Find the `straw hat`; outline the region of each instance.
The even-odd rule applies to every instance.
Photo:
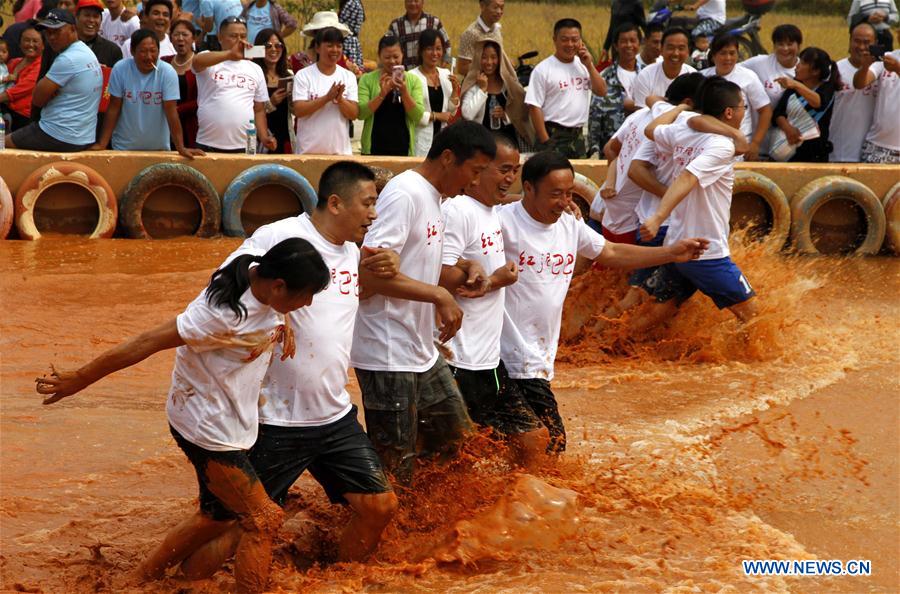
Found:
[[[315,13],[312,19],[302,27],[302,35],[309,37],[314,37],[317,31],[325,28],[332,27],[338,29],[344,37],[351,35],[349,27],[339,21],[338,16],[334,11],[321,11]]]

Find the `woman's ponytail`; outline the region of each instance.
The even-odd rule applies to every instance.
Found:
[[[223,267],[214,272],[207,288],[206,295],[207,302],[213,306],[220,307],[226,306],[233,311],[238,320],[242,320],[247,314],[246,306],[241,302],[241,298],[250,285],[249,268],[252,263],[261,262],[264,257],[247,254],[239,256]]]

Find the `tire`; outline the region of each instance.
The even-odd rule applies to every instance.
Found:
[[[376,191],[380,194],[384,187],[393,177],[394,173],[388,169],[378,166],[368,166],[375,174]]]
[[[900,255],[900,181],[890,188],[882,199],[883,208],[886,219],[886,224],[885,245],[896,255]]]
[[[595,196],[599,190],[599,186],[589,178],[579,173],[575,173],[575,188],[573,194],[573,200],[578,206],[582,213],[582,217],[584,221],[588,221],[590,214],[590,206],[593,201]]]
[[[766,243],[777,249],[783,248],[789,237],[791,225],[791,214],[789,202],[780,187],[769,178],[756,172],[747,170],[737,170],[735,174],[730,218],[732,230],[750,225],[750,236]]]
[[[15,225],[23,239],[34,240],[42,236],[39,226],[58,233],[84,235],[90,238],[111,238],[116,229],[117,209],[116,196],[106,180],[92,168],[75,162],[54,162],[38,168],[27,177],[17,190],[15,201]],[[48,209],[47,213],[38,215],[36,224],[36,204],[41,197],[58,207],[64,202],[81,197],[81,205],[77,208],[64,208]],[[97,207],[96,224],[90,216],[85,220],[84,209]]]
[[[179,163],[159,163],[147,167],[138,173],[124,190],[120,203],[120,224],[127,236],[133,238],[147,239],[194,235],[200,237],[211,237],[219,233],[221,218],[221,202],[215,189],[207,177],[195,169]],[[162,198],[170,210],[158,215],[144,212],[149,198],[162,188],[172,188]]]
[[[13,225],[14,217],[14,205],[12,196],[8,187],[2,177],[0,177],[0,239],[5,239],[8,235]]]
[[[291,216],[313,211],[317,201],[316,191],[305,177],[292,169],[279,164],[261,164],[249,168],[232,180],[222,197],[222,229],[226,235],[237,237],[246,237],[262,225]],[[252,193],[267,186],[278,186],[287,191],[278,196],[273,195],[269,197],[280,199],[275,209],[261,215],[251,215],[245,211],[245,202]]]
[[[813,254],[839,254],[870,255],[878,252],[884,240],[886,224],[882,204],[869,188],[856,180],[842,176],[826,176],[807,183],[790,200],[792,219],[791,234],[795,249],[800,253]]]

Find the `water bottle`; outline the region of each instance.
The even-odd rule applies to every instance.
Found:
[[[4,150],[5,146],[5,122],[4,118],[0,115],[0,151]]]
[[[247,129],[246,146],[245,154],[255,155],[257,152],[257,133],[254,122],[253,120],[250,120],[249,125]]]
[[[499,106],[498,102],[495,96],[491,95],[488,106],[490,114],[490,128],[493,130],[500,130],[502,123],[501,118],[494,116],[493,113],[494,109]]]

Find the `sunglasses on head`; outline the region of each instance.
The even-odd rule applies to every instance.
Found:
[[[237,24],[241,24],[246,25],[247,23],[245,19],[239,16],[229,16],[224,19],[221,24],[224,25]]]

